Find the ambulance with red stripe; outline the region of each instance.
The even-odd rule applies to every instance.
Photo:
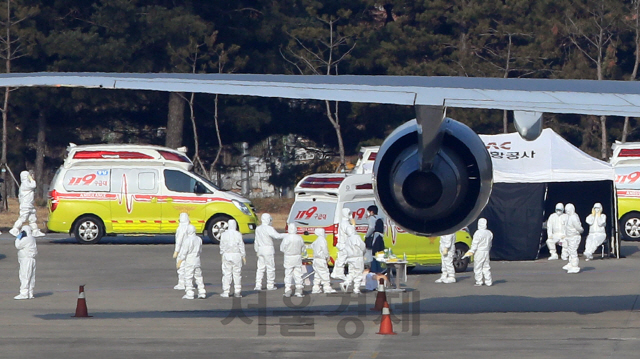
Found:
[[[253,233],[257,220],[253,206],[249,200],[233,193],[222,190],[205,178],[192,171],[193,164],[183,151],[158,146],[144,145],[107,145],[94,145],[70,146],[64,163],[57,171],[50,186],[48,228],[52,232],[72,233],[80,244],[97,243],[104,235],[131,234],[172,234],[176,231],[180,213],[187,212],[198,233],[206,232],[212,242],[217,243],[222,230],[226,227],[228,219],[236,219],[241,233]]]
[[[618,223],[622,239],[627,240],[640,240],[640,142],[630,142],[624,143],[616,142],[613,146],[613,155],[610,161],[613,166],[616,173],[616,178],[615,182],[617,193],[618,215],[619,220]]]
[[[356,224],[356,230],[363,238],[368,228],[366,214],[366,209],[371,205],[376,204],[373,190],[371,174],[328,174],[324,173],[311,175],[302,179],[295,188],[295,200],[290,212],[287,223],[295,223],[299,234],[303,237],[306,243],[312,243],[316,238],[314,232],[316,228],[324,228],[327,235],[327,240],[332,262],[336,259],[337,253],[336,245],[341,212],[343,208],[349,208]],[[391,248],[394,254],[401,259],[405,253],[410,267],[418,265],[441,265],[441,259],[439,251],[439,237],[422,237],[407,232],[398,227],[379,210],[379,214],[385,222],[385,228],[384,239],[386,248]],[[467,231],[459,231],[457,235],[455,256],[454,263],[456,270],[462,272],[467,268],[470,259],[462,257],[470,247],[471,238]]]

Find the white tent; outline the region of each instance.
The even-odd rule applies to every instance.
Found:
[[[526,141],[517,133],[494,135],[480,135],[492,158],[495,183],[536,183],[615,180],[615,171],[610,164],[592,157],[571,144],[551,129],[544,129],[539,138],[534,141]]]
[[[488,204],[480,215],[489,221],[489,228],[495,233],[491,256],[496,259],[513,260],[528,260],[538,258],[546,240],[546,233],[543,229],[543,223],[554,209],[556,203],[573,203],[585,229],[584,238],[589,230],[584,218],[590,213],[594,203],[600,202],[608,219],[607,230],[614,245],[612,249],[618,254],[616,231],[617,220],[616,195],[614,186],[615,174],[613,167],[609,163],[598,160],[581,151],[550,129],[545,129],[536,141],[524,141],[517,133],[494,135],[480,135],[492,159],[494,184],[492,194]]]

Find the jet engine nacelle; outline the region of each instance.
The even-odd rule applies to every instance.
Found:
[[[387,216],[402,228],[410,232],[427,236],[434,236],[453,233],[465,227],[475,220],[488,202],[492,186],[492,163],[487,149],[477,134],[465,125],[449,118],[444,118],[436,136],[432,136],[428,143],[421,143],[422,129],[416,120],[412,120],[397,128],[383,143],[377,155],[374,167],[374,191],[378,202]],[[424,158],[428,158],[428,165],[422,164]]]

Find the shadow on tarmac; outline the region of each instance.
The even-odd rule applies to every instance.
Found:
[[[34,298],[46,297],[49,296],[53,295],[53,292],[37,292],[39,293],[34,293]]]
[[[2,260],[6,258],[6,255],[2,254],[0,254],[0,260]]]
[[[390,311],[397,316],[417,313],[440,314],[524,313],[542,313],[571,312],[583,315],[614,311],[624,311],[631,310],[638,296],[634,295],[600,296],[535,297],[500,295],[471,295],[455,297],[444,297],[421,299],[418,291],[397,295],[388,294],[393,298]],[[375,296],[354,296],[347,294],[327,295],[341,300],[333,305],[325,305],[309,306],[311,300],[308,295],[302,299],[283,299],[286,307],[268,307],[257,297],[233,298],[232,309],[172,311],[94,312],[90,312],[94,319],[105,319],[208,318],[222,318],[223,322],[238,319],[249,321],[253,317],[304,317],[323,316],[328,317],[379,316],[379,312],[370,311],[374,304]],[[35,317],[45,320],[71,320],[70,313],[37,314]]]
[[[105,236],[96,244],[88,244],[91,245],[112,245],[116,244],[127,245],[156,244],[175,244],[175,236]],[[54,239],[49,240],[49,243],[56,244],[71,244],[82,245],[75,240],[75,238]],[[213,244],[207,236],[200,236],[203,240],[203,244],[207,245],[211,245]],[[254,240],[253,238],[243,238],[246,245],[247,244],[253,244]]]
[[[174,244],[176,239],[172,236],[115,236],[113,237],[104,237],[97,243],[88,245],[105,245],[122,244],[126,245],[152,244]],[[86,245],[78,243],[74,238],[66,238],[64,239],[54,239],[49,241],[50,243],[57,244],[65,244]],[[203,243],[210,244],[211,242],[207,239],[203,239]]]
[[[626,246],[622,245],[620,248],[620,254],[625,257],[630,256],[639,251],[640,251],[640,248],[639,250],[638,246]]]
[[[631,310],[638,296],[634,295],[598,296],[539,297],[495,295],[481,296],[471,295],[473,296],[449,297],[431,298],[420,301],[421,312],[430,313],[474,314],[485,313],[534,313],[573,312],[579,314],[592,314],[613,311],[624,311]]]

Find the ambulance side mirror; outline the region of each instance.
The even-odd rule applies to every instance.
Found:
[[[202,183],[198,182],[197,181],[194,187],[194,193],[199,194],[204,194],[208,193],[207,189],[206,188]]]

